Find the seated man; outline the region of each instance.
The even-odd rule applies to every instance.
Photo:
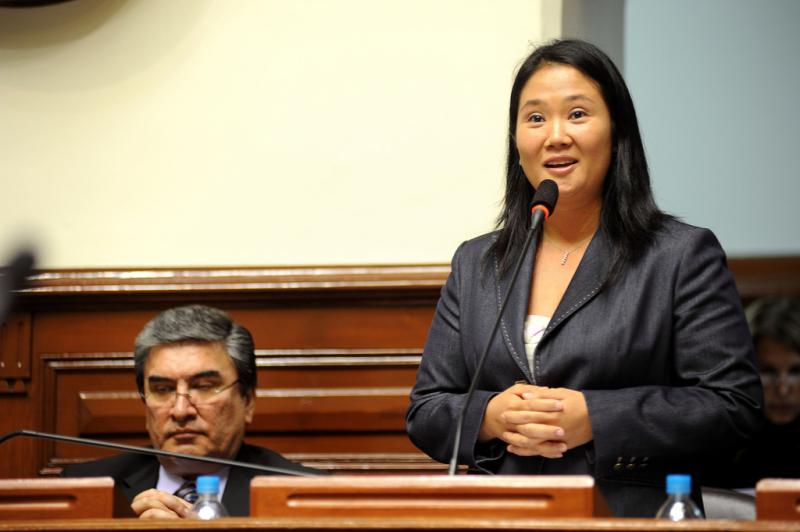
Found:
[[[134,358],[136,381],[147,411],[146,425],[153,447],[169,451],[230,459],[314,474],[319,472],[293,463],[271,450],[243,443],[245,427],[252,420],[255,406],[256,366],[252,334],[221,311],[206,306],[194,305],[170,309],[160,314],[147,324],[136,339]],[[231,516],[249,515],[249,487],[252,477],[268,473],[249,469],[145,455],[121,455],[96,461],[65,467],[62,477],[112,476],[127,496],[135,513],[143,518],[169,518],[186,517],[197,492],[193,489],[194,478],[202,473],[219,475],[222,501]]]
[[[746,448],[740,449],[732,461],[712,465],[703,484],[730,487],[749,492],[761,478],[800,478],[800,383],[800,299],[786,296],[774,296],[759,299],[745,309],[754,344],[764,392],[764,408],[765,422],[762,429]]]
[[[800,388],[800,299],[784,296],[775,296],[756,301],[747,309],[748,319],[753,337],[764,390],[766,425],[754,443],[742,456],[738,468],[747,476],[751,485],[763,478],[800,478]]]
[[[770,297],[758,301],[748,308],[748,317],[755,345],[765,396],[765,415],[771,427],[786,434],[800,434],[800,299],[788,297]]]

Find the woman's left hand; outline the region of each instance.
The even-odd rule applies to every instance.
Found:
[[[589,442],[593,439],[593,435],[587,407],[584,395],[579,391],[563,388],[537,388],[536,391],[526,391],[521,394],[521,399],[556,399],[562,401],[563,409],[558,412],[551,412],[550,416],[554,418],[550,423],[563,429],[565,434],[561,440],[571,449]],[[506,423],[522,426],[529,423],[542,423],[541,416],[538,412],[529,410],[507,410],[504,414],[504,419]],[[514,449],[513,444],[508,451],[523,454],[522,449]]]

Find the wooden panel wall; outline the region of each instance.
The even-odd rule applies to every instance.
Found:
[[[248,433],[248,441],[268,446],[311,465],[334,470],[355,471],[418,470],[436,466],[415,449],[404,433],[404,415],[408,396],[441,285],[449,272],[447,266],[422,266],[194,269],[40,271],[30,279],[30,285],[17,299],[15,311],[4,326],[0,343],[0,433],[24,428],[138,444],[147,443],[141,402],[136,394],[131,350],[136,335],[147,321],[164,308],[189,303],[204,303],[226,310],[253,333],[258,355],[257,415]],[[17,477],[56,472],[62,464],[103,455],[103,450],[60,443],[15,439],[0,446],[0,477]]]
[[[147,444],[142,404],[136,393],[131,350],[136,334],[147,321],[163,309],[182,304],[203,303],[224,309],[254,333],[258,358],[257,414],[247,438],[313,466],[344,472],[411,472],[444,470],[417,451],[403,432],[407,400],[434,308],[449,268],[443,265],[278,268],[215,268],[42,271],[31,277],[29,287],[18,295],[14,312],[0,328],[0,434],[24,428],[136,444]],[[57,472],[63,464],[104,455],[100,449],[17,438],[0,446],[0,477],[24,477]],[[745,302],[769,293],[800,294],[800,257],[731,260],[731,266]]]
[[[413,381],[420,354],[418,349],[280,349],[258,351],[258,381],[256,415],[248,431],[248,440],[262,444],[315,466],[337,470],[353,470],[358,455],[369,454],[369,469],[392,467],[382,462],[401,460],[406,468],[415,462],[426,462],[405,437],[403,420],[410,386]],[[41,355],[44,373],[43,431],[114,441],[146,445],[148,441],[143,431],[144,408],[133,383],[133,362],[131,353],[65,353]],[[47,472],[63,464],[110,454],[98,449],[67,444],[44,443]]]

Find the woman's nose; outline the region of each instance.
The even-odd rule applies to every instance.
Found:
[[[571,141],[571,138],[568,133],[567,128],[567,124],[561,120],[556,119],[549,122],[550,126],[548,131],[548,135],[546,143],[547,147],[560,148],[569,145]]]

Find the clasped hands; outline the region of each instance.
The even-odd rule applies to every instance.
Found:
[[[581,392],[564,388],[551,388],[522,384],[516,384],[490,399],[486,409],[479,434],[479,441],[484,442],[498,438],[508,444],[507,449],[511,453],[522,456],[540,456],[548,458],[559,458],[569,449],[585,444],[593,439],[592,430],[585,398]]]

